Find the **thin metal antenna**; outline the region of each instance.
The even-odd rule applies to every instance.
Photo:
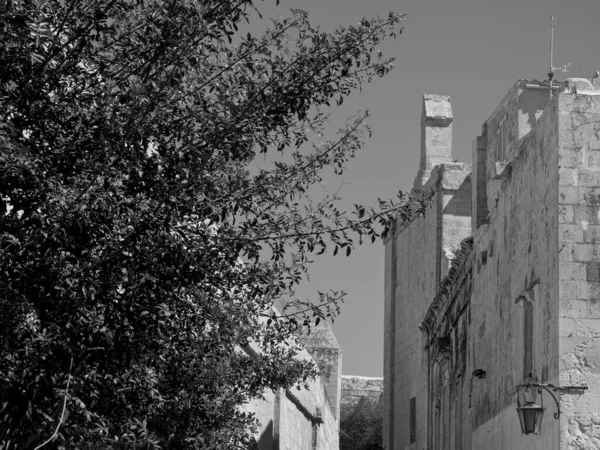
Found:
[[[553,64],[554,37],[554,24],[557,20],[557,18],[551,15],[551,26],[550,49],[550,69],[548,74],[549,82],[549,90],[550,98],[552,98],[552,89],[554,74],[554,72],[558,70],[564,73],[568,71],[571,66],[569,62],[567,65],[560,67],[554,67]]]

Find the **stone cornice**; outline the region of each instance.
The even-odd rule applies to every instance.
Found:
[[[452,262],[451,266],[448,273],[441,283],[438,291],[427,311],[425,317],[419,326],[421,329],[426,331],[429,337],[437,321],[439,313],[442,311],[444,305],[451,297],[453,293],[453,288],[463,272],[465,265],[472,253],[474,240],[472,236],[465,239],[461,242],[460,248]]]

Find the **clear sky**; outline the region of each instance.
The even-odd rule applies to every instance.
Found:
[[[520,78],[545,79],[549,67],[550,16],[556,16],[554,66],[571,65],[570,74],[558,73],[556,78],[581,77],[590,78],[600,67],[600,0],[285,0],[276,7],[275,0],[266,0],[259,8],[265,16],[287,15],[290,8],[308,10],[312,21],[326,31],[358,22],[362,17],[385,16],[390,11],[408,14],[404,34],[382,46],[384,54],[395,57],[395,70],[384,79],[378,79],[344,104],[342,109],[333,112],[333,126],[366,107],[370,110],[373,135],[363,152],[344,175],[343,198],[350,204],[374,205],[377,198],[394,198],[397,190],[410,190],[418,167],[420,144],[420,118],[423,93],[450,94],[453,108],[453,154],[455,159],[471,163],[471,142],[479,133],[482,124],[514,82]],[[311,271],[311,280],[300,291],[305,296],[312,296],[317,290],[340,289],[348,293],[341,315],[336,319],[333,328],[343,353],[343,374],[383,376],[383,294],[384,249],[381,242],[357,248],[350,257],[325,255],[316,259]],[[330,180],[333,190],[342,180]]]

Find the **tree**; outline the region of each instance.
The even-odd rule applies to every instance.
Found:
[[[244,448],[254,420],[237,407],[267,388],[287,386],[316,374],[313,365],[295,360],[298,330],[337,312],[342,293],[321,293],[315,303],[294,298],[294,287],[306,277],[311,256],[331,250],[349,255],[355,243],[375,239],[389,229],[394,215],[406,217],[420,211],[423,203],[400,193],[397,201],[380,201],[376,209],[359,206],[350,214],[336,209],[337,195],[313,200],[309,190],[331,167],[338,175],[360,149],[367,130],[365,112],[348,122],[336,141],[317,143],[326,123],[326,110],[375,77],[384,76],[392,63],[375,50],[382,40],[399,34],[403,15],[391,14],[326,34],[311,25],[305,12],[293,10],[290,18],[277,19],[262,37],[239,33],[239,26],[251,19],[255,5],[249,0],[12,0],[0,4],[0,209],[0,256],[0,449],[65,448]],[[261,350],[259,358],[249,358],[239,350],[252,341]],[[262,168],[250,171],[250,163],[263,156]]]
[[[355,406],[350,410],[343,411],[340,420],[340,450],[379,450],[383,449],[383,411],[381,397],[377,401],[367,396],[363,396]]]

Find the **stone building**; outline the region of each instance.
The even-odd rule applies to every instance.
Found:
[[[329,325],[324,320],[320,325],[314,328],[310,335],[302,337],[305,349],[296,357],[314,361],[320,369],[320,377],[308,381],[308,390],[301,386],[264,392],[263,398],[253,400],[243,408],[247,411],[254,413],[260,424],[252,450],[339,450],[339,433],[341,386],[341,353],[339,345]]]
[[[385,244],[384,446],[388,449],[600,449],[600,83],[597,79],[567,79],[563,84],[518,80],[482,126],[481,135],[474,140],[472,164],[454,162],[451,154],[452,112],[448,96],[424,95],[421,156],[415,187],[434,192],[432,204],[425,214],[397,227]],[[522,434],[517,405],[542,406],[546,409],[538,434]]]

